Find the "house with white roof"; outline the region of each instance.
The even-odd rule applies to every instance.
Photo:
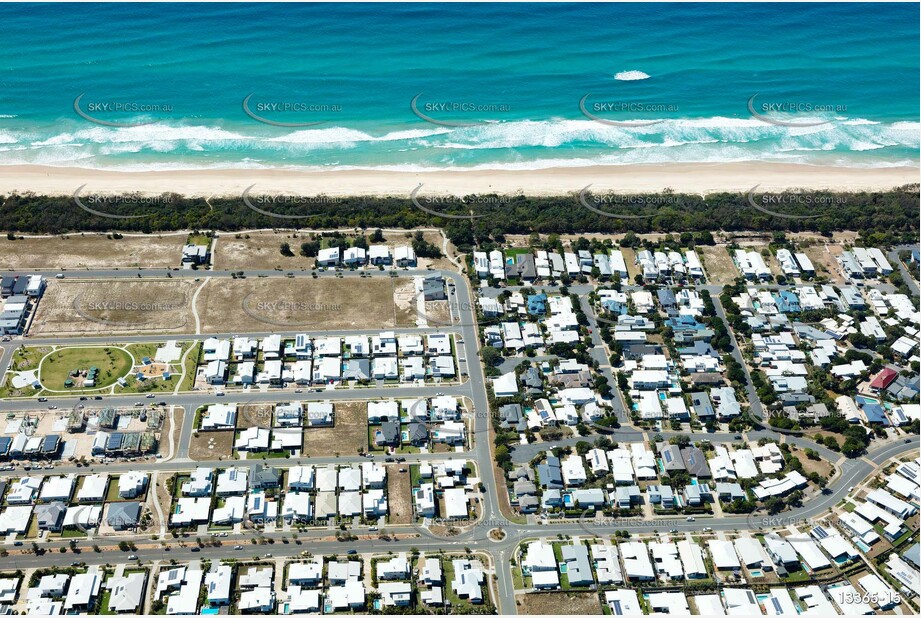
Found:
[[[615,590],[605,590],[604,595],[605,603],[612,615],[619,616],[640,616],[644,614],[637,591],[630,589],[617,589]]]
[[[632,582],[637,581],[650,581],[655,579],[655,572],[652,564],[650,561],[646,545],[640,541],[631,541],[624,543],[620,543],[619,547],[623,564],[624,573],[627,579]]]
[[[77,502],[103,502],[106,497],[109,484],[109,474],[94,474],[82,477],[82,484],[77,492],[76,498]]]

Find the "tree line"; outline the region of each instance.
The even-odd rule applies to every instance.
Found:
[[[97,211],[128,218],[113,218],[91,213],[77,205],[73,197],[15,194],[0,197],[0,219],[5,232],[56,234],[75,232],[109,232],[113,230],[148,233],[189,229],[212,229],[228,231],[272,227],[316,229],[443,227],[453,243],[462,248],[502,239],[505,234],[641,233],[656,232],[694,233],[708,231],[811,231],[825,234],[844,229],[857,231],[881,245],[917,239],[919,203],[918,185],[912,185],[881,192],[797,193],[810,199],[784,201],[776,210],[790,216],[815,216],[806,220],[774,215],[753,208],[746,193],[722,193],[707,195],[671,194],[669,201],[649,200],[647,205],[639,205],[642,195],[590,209],[583,206],[577,194],[553,197],[520,196],[501,200],[466,200],[477,205],[473,211],[459,200],[457,205],[439,206],[438,213],[477,216],[473,220],[443,217],[418,209],[408,198],[359,196],[336,199],[334,203],[297,203],[281,199],[259,212],[246,206],[241,197],[210,198],[210,204],[202,198],[169,194],[154,204],[142,199],[133,204],[127,195],[109,205],[92,207]],[[311,216],[301,219],[273,217],[264,211],[280,215]],[[641,215],[645,218],[615,218],[605,214]],[[828,201],[834,195],[834,206],[815,205]]]

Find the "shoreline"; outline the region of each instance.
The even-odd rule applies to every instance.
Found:
[[[726,192],[746,192],[758,185],[760,191],[778,191],[795,189],[845,191],[883,191],[919,182],[919,167],[855,168],[773,163],[744,162],[740,163],[688,163],[560,168],[515,171],[491,170],[406,172],[366,170],[299,171],[290,169],[232,169],[125,172],[106,170],[28,165],[0,166],[0,194],[71,195],[84,184],[81,194],[106,193],[138,193],[155,196],[168,191],[189,197],[239,196],[250,185],[252,194],[406,197],[421,183],[420,194],[455,195],[484,194],[550,196],[572,194],[591,184],[595,192],[602,190],[615,193],[657,193],[667,189],[680,193],[703,194]]]

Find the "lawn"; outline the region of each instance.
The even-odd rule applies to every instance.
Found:
[[[199,245],[200,246],[210,246],[211,242],[211,238],[209,236],[201,234],[190,234],[187,240],[187,244]]]
[[[132,368],[131,356],[122,349],[111,347],[72,347],[57,350],[41,362],[39,378],[44,387],[53,390],[63,390],[67,388],[64,383],[72,370],[78,369],[85,373],[93,365],[98,368],[99,374],[95,385],[90,390],[99,389],[114,384],[118,378],[125,376]],[[73,390],[77,391],[81,390],[82,378],[77,378]]]
[[[193,388],[198,359],[201,351],[201,343],[194,343],[195,349],[187,355],[184,366],[185,374],[180,386],[180,391],[187,391]]]

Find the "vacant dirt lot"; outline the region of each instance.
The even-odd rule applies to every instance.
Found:
[[[240,407],[240,414],[238,415],[237,428],[241,430],[253,427],[270,428],[272,425],[274,409],[274,404],[269,403],[267,404],[248,404]]]
[[[637,275],[643,273],[636,263],[636,252],[633,248],[623,247],[621,249],[627,268],[629,281],[624,283],[633,283]]]
[[[155,268],[175,267],[179,265],[182,247],[187,239],[185,234],[161,236],[151,235],[126,235],[120,239],[111,239],[102,234],[77,234],[72,235],[42,238],[30,237],[15,241],[0,240],[0,268],[18,270],[55,269],[134,268],[138,267]]]
[[[298,255],[300,244],[309,240],[309,234],[286,231],[277,232],[255,232],[243,234],[238,238],[235,234],[220,234],[214,249],[214,268],[222,270],[245,270],[249,269],[264,270],[279,268],[284,269],[312,269],[315,260]],[[281,255],[279,248],[283,242],[288,242],[295,256],[287,257]]]
[[[200,431],[194,432],[190,438],[189,453],[190,458],[197,461],[212,460],[224,457],[225,458],[231,457],[235,431]]]
[[[518,595],[517,601],[520,614],[539,615],[550,615],[554,614],[569,615],[599,615],[603,613],[597,593],[577,593],[555,592],[553,593],[537,593]]]
[[[834,244],[821,245],[814,245],[802,248],[803,252],[807,255],[815,268],[817,277],[827,277],[832,281],[836,283],[842,283],[843,279],[841,275],[839,266],[836,259],[843,251],[842,245]]]
[[[333,456],[341,454],[354,456],[360,450],[366,451],[368,447],[367,414],[367,402],[334,402],[334,409],[335,423],[333,427],[311,428],[304,428],[304,441],[302,455],[306,457],[316,457]]]
[[[194,331],[194,321],[191,314],[191,299],[197,283],[187,280],[112,280],[82,281],[52,280],[39,304],[30,332],[34,335],[95,334],[150,332],[155,331],[167,335]]]
[[[708,280],[711,284],[719,285],[731,283],[739,276],[738,270],[735,266],[725,246],[715,245],[717,246],[698,246],[697,250],[703,262]]]
[[[388,524],[407,524],[412,522],[411,478],[407,466],[395,465],[387,465],[388,480],[387,495],[389,511]],[[402,473],[398,472],[401,467],[406,468],[407,472]]]
[[[394,289],[394,307],[396,318],[396,326],[402,327],[415,326],[420,322],[422,316],[419,315],[418,296],[413,278],[404,278]],[[424,307],[422,311],[428,311]],[[448,304],[444,301],[445,306]],[[432,303],[424,303],[427,305]]]
[[[268,278],[211,280],[203,289],[198,298],[197,307],[202,320],[202,332],[226,332],[229,324],[238,332],[364,328],[394,328],[397,322],[393,288],[403,282],[402,278],[344,279],[325,277],[316,279],[308,278]]]

